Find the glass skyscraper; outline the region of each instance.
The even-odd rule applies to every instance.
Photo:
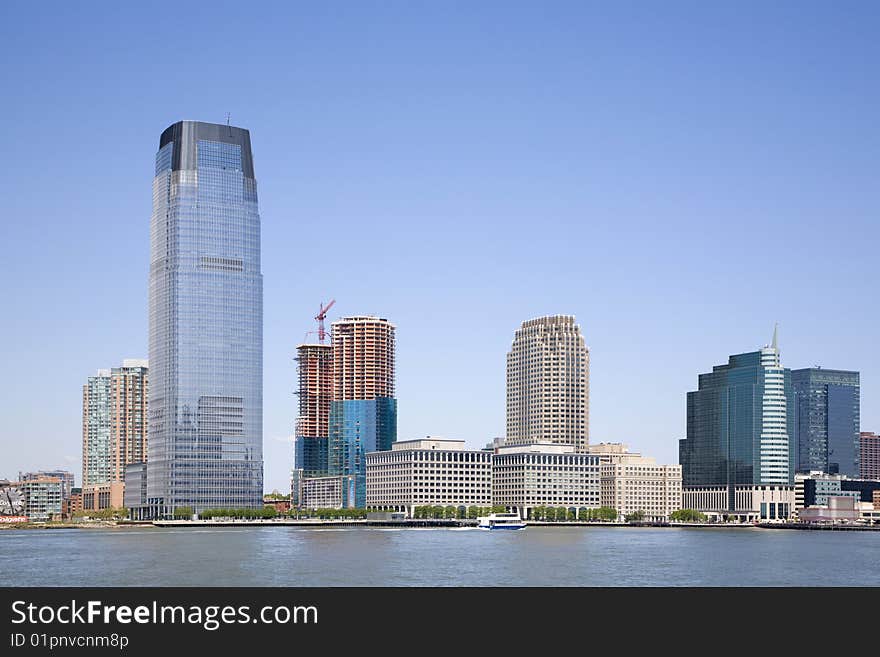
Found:
[[[683,487],[706,486],[727,487],[733,504],[733,487],[744,485],[792,485],[794,480],[793,397],[790,370],[782,368],[775,334],[773,344],[758,351],[730,356],[728,364],[714,367],[712,372],[699,375],[698,390],[687,394],[687,438],[680,441],[680,462],[683,472]]]
[[[180,506],[203,508],[262,507],[262,280],[260,258],[260,223],[249,131],[236,127],[183,120],[167,128],[160,137],[154,176],[149,285],[149,455],[147,467],[147,504],[152,517],[166,517]]]
[[[856,478],[860,476],[860,385],[859,372],[827,369],[815,367],[792,371],[792,383],[795,395],[795,443],[797,450],[797,470],[802,471],[818,470],[832,474],[841,474]]]

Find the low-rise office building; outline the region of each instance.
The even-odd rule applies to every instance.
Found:
[[[124,494],[125,484],[120,481],[110,481],[106,482],[83,486],[82,491],[82,499],[83,511],[87,516],[90,511],[99,511],[114,508],[120,508],[124,506]]]
[[[352,475],[302,478],[300,488],[300,497],[301,507],[307,509],[329,508],[338,509],[343,508],[344,500],[355,500],[356,477]]]
[[[829,474],[818,471],[811,471],[807,473],[799,473],[795,474],[796,508],[801,509],[812,506],[827,506],[829,497],[834,496],[852,497],[856,502],[869,503],[873,504],[875,492],[880,491],[880,480],[855,479],[839,474]]]
[[[626,445],[619,443],[601,443],[587,447],[588,453],[598,456],[600,460],[600,506],[616,509],[620,518],[641,511],[646,521],[667,522],[671,513],[682,508],[682,469],[680,465],[658,465],[653,458],[629,451]]]
[[[600,507],[600,456],[575,451],[575,446],[550,443],[535,443],[528,445],[507,445],[497,448],[493,458],[492,475],[492,504],[501,506],[525,519],[534,507],[566,508],[577,513],[582,509],[594,509]]]
[[[800,522],[821,523],[849,523],[858,521],[861,516],[858,500],[850,496],[829,496],[825,505],[812,505],[799,510],[799,518]]]
[[[795,486],[779,485],[742,485],[734,487],[732,497],[726,486],[704,487],[684,487],[682,493],[682,508],[700,511],[715,520],[734,520],[742,522],[752,522],[764,520],[785,520],[791,518],[795,510]],[[734,500],[734,508],[730,508],[730,499]]]
[[[366,457],[366,502],[368,508],[387,511],[404,511],[411,517],[416,506],[486,507],[492,505],[492,466],[493,452],[489,450],[466,450],[464,441],[429,437],[422,439],[394,442],[390,451],[369,452]]]

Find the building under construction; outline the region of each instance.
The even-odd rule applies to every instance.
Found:
[[[329,433],[329,423],[330,407],[333,396],[333,346],[324,344],[301,344],[297,346],[298,396],[298,414],[295,430],[295,459],[294,468],[302,471],[303,476],[308,477],[322,476],[327,474],[327,441]]]

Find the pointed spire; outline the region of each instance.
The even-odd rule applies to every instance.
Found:
[[[774,329],[772,341],[772,345],[771,345],[773,349],[778,351],[778,321],[774,325]]]

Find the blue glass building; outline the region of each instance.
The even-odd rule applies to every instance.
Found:
[[[149,454],[147,470],[147,504],[152,517],[167,517],[181,505],[195,508],[262,507],[262,280],[260,258],[260,223],[249,131],[236,127],[182,120],[166,129],[160,137],[154,177],[149,286],[149,354],[151,369],[149,387]]]
[[[366,508],[366,454],[370,452],[390,450],[392,445],[396,440],[397,430],[396,424],[397,410],[396,398],[383,397],[367,400],[355,400],[335,401],[331,403],[330,424],[330,447],[328,463],[330,476],[354,475],[355,488],[354,499],[350,499],[350,492],[345,492],[344,506]]]
[[[795,443],[797,451],[797,471],[821,471],[834,474],[838,473],[855,478],[860,477],[860,372],[826,369],[815,367],[792,371],[792,381],[795,397]]]
[[[772,345],[758,351],[730,356],[728,364],[713,367],[713,372],[699,375],[698,390],[687,394],[687,438],[680,441],[679,461],[682,466],[684,487],[728,487],[730,499],[730,509],[734,509],[733,488],[742,485],[792,485],[794,480],[793,401],[790,370],[782,368],[775,337]]]
[[[328,437],[311,437],[296,435],[294,439],[294,469],[302,470],[302,476],[307,478],[328,476]]]

